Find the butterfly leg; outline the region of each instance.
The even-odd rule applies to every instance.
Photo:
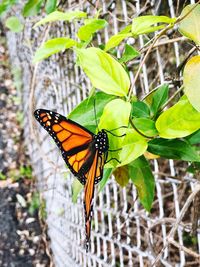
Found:
[[[111,161],[112,160],[116,160],[120,165],[121,162],[116,158],[113,158],[109,159],[109,160],[105,162],[105,164]]]

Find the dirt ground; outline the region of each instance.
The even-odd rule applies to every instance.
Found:
[[[18,96],[16,82],[15,78],[11,71],[8,53],[6,47],[6,40],[1,26],[0,29],[0,267],[33,267],[31,266],[41,267],[52,266],[47,237],[46,232],[46,227],[40,214],[40,201],[39,196],[34,187],[34,179],[31,173],[31,169],[25,147],[23,141],[23,134],[22,127],[23,121],[22,114],[20,110],[20,99]]]

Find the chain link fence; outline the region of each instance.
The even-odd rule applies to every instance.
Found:
[[[78,22],[70,25],[62,22],[49,26],[41,26],[35,29],[31,28],[35,21],[27,19],[25,23],[25,29],[21,35],[7,34],[9,48],[13,67],[22,69],[23,92],[22,90],[24,118],[24,135],[39,189],[46,204],[48,231],[56,267],[82,266],[121,266],[199,266],[200,260],[200,230],[197,230],[195,242],[191,241],[190,233],[193,220],[193,200],[198,191],[199,187],[196,177],[189,176],[186,172],[187,165],[183,162],[159,159],[151,161],[156,183],[156,196],[154,200],[151,213],[147,213],[136,199],[137,193],[134,185],[130,182],[126,188],[120,188],[113,178],[109,180],[102,192],[98,193],[96,188],[91,237],[91,251],[87,254],[84,248],[85,230],[84,222],[83,195],[79,197],[77,203],[72,203],[72,185],[74,178],[67,170],[57,148],[41,127],[35,122],[32,114],[34,109],[41,108],[53,110],[66,115],[70,113],[82,99],[86,98],[91,87],[90,83],[84,74],[75,64],[75,56],[71,53],[58,54],[36,65],[32,65],[32,57],[37,47],[47,39],[62,36],[70,36],[76,38],[75,33],[79,25]],[[165,82],[169,82],[169,77],[173,77],[177,67],[190,47],[184,41],[183,37],[176,36],[173,30],[163,38],[157,44],[142,68],[139,79],[134,88],[135,93],[139,96],[146,94],[151,89]],[[195,1],[161,1],[157,0],[147,1],[138,1],[126,0],[108,1],[100,0],[97,7],[102,9],[103,18],[109,19],[109,26],[97,34],[97,43],[106,42],[111,35],[115,34],[126,24],[130,23],[132,16],[148,14],[176,16],[183,6]],[[93,15],[97,1],[66,1],[65,10],[74,9],[83,10]],[[148,41],[148,36],[140,36],[138,40],[130,39],[128,43],[133,44],[139,49]],[[141,58],[129,64],[130,76],[133,81],[135,71],[143,57],[143,53]],[[176,88],[175,83],[169,83],[172,90]],[[118,54],[122,51],[119,46]]]

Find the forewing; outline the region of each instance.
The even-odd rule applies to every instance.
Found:
[[[61,151],[63,157],[66,163],[74,175],[78,177],[79,181],[83,184],[85,183],[84,173],[81,173],[80,170],[84,162],[90,157],[91,153],[89,146],[93,139],[93,133],[89,131],[77,123],[70,120],[59,114],[49,110],[39,109],[34,112],[35,117],[39,122],[47,131],[52,137]]]

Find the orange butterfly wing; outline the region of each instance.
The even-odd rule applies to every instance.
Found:
[[[93,205],[94,189],[95,189],[94,185],[99,182],[102,178],[103,174],[103,169],[105,161],[104,154],[101,155],[96,151],[93,162],[89,170],[86,174],[86,183],[84,189],[84,198],[85,218],[86,238],[86,249],[88,252],[90,245],[90,240],[91,224]]]
[[[83,165],[91,155],[90,145],[93,139],[94,134],[77,123],[70,120],[59,114],[49,110],[39,109],[34,112],[35,117],[39,122],[47,131],[52,137],[61,151],[63,157],[66,163],[71,171],[79,180],[83,184],[85,184],[85,173],[90,166],[86,168],[82,168]]]

